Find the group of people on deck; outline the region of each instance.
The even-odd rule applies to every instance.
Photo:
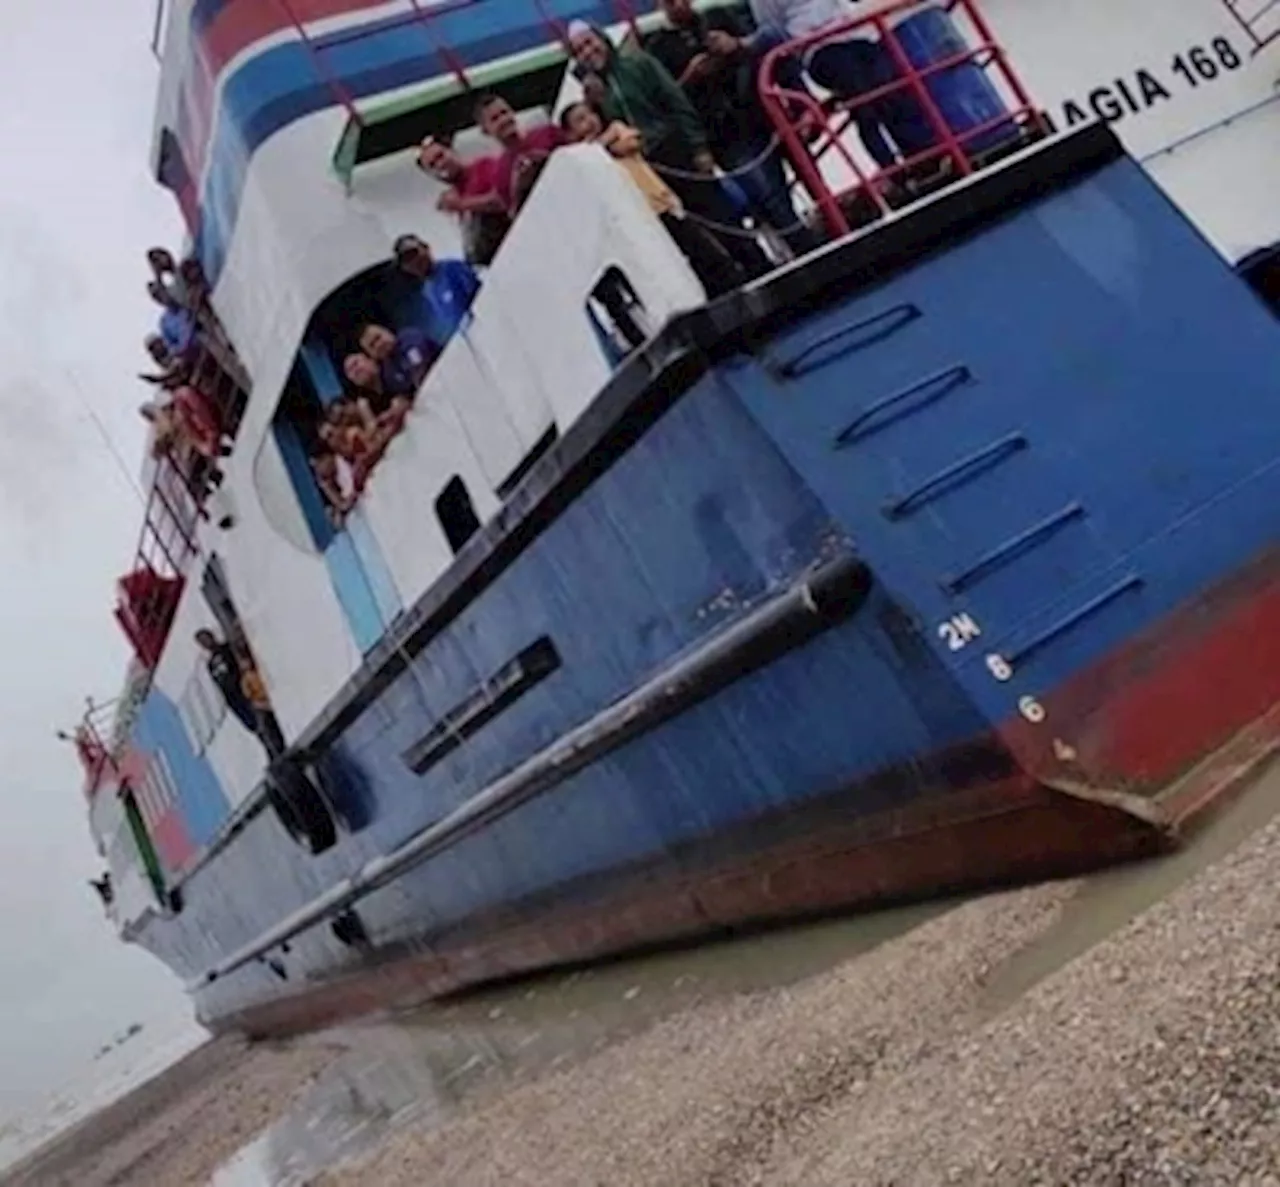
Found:
[[[393,275],[403,296],[398,329],[371,320],[357,327],[356,349],[344,357],[341,371],[348,387],[342,396],[326,405],[316,428],[311,465],[332,521],[339,525],[354,506],[373,468],[401,429],[427,374],[467,316],[481,286],[480,274],[472,264],[460,259],[437,259],[428,244],[416,234],[403,234],[393,243]]]
[[[199,261],[192,256],[179,263],[166,248],[149,249],[147,293],[160,309],[156,330],[144,340],[144,348],[157,369],[139,376],[158,390],[156,396],[140,406],[139,412],[152,427],[151,452],[156,459],[168,457],[183,476],[197,501],[222,483],[218,460],[229,451],[229,439],[248,387],[248,378],[209,302],[209,288]]]
[[[712,297],[728,292],[771,268],[760,234],[795,254],[816,246],[821,236],[802,220],[793,201],[782,150],[759,95],[761,61],[776,45],[844,24],[859,15],[855,0],[756,0],[699,12],[692,0],[658,0],[665,24],[620,49],[603,29],[575,20],[565,34],[582,94],[549,123],[529,128],[501,94],[482,94],[473,107],[476,126],[495,146],[490,154],[465,160],[446,136],[429,137],[419,146],[418,166],[443,184],[437,207],[463,221],[465,259],[437,259],[429,244],[415,234],[400,235],[393,247],[392,271],[407,296],[393,318],[384,310],[359,328],[339,370],[346,385],[340,397],[324,404],[307,438],[311,465],[331,519],[340,524],[355,504],[371,471],[402,427],[425,377],[466,317],[481,286],[481,278],[550,156],[564,145],[591,143],[607,151],[627,174]],[[157,330],[145,344],[159,371],[143,377],[160,391],[141,411],[153,425],[155,454],[178,457],[198,493],[216,489],[231,427],[219,392],[246,389],[248,380],[208,303],[208,288],[197,260],[181,261],[159,247],[147,255],[152,274],[148,292],[162,309]],[[884,87],[898,77],[891,54],[875,40],[845,29],[779,65],[780,81],[799,90],[810,80],[838,98],[853,99]],[[887,167],[933,146],[932,130],[908,89],[856,105],[855,123],[870,155]]]
[[[834,30],[856,17],[855,0],[761,0],[699,12],[691,0],[658,0],[666,25],[620,50],[603,30],[575,20],[566,35],[583,96],[560,114],[559,124],[523,129],[509,103],[499,95],[483,95],[475,107],[476,125],[500,148],[497,154],[465,162],[446,139],[428,138],[421,146],[418,165],[446,186],[438,207],[464,219],[470,259],[487,264],[551,153],[567,143],[597,142],[625,166],[711,295],[717,295],[770,267],[755,232],[770,231],[796,254],[812,248],[820,237],[800,219],[791,196],[782,153],[759,96],[758,79],[762,57],[778,45],[829,28]],[[779,63],[780,80],[793,90],[805,88],[805,75],[839,99],[852,100],[890,84],[899,76],[891,54],[877,41],[842,30],[808,52]],[[855,122],[868,153],[885,168],[934,146],[935,136],[914,95],[904,89],[855,105]]]

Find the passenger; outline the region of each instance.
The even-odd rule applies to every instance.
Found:
[[[173,388],[173,407],[181,430],[197,454],[207,460],[215,460],[230,451],[223,446],[221,424],[216,411],[207,396],[190,383],[180,382]]]
[[[803,65],[813,80],[839,98],[851,100],[902,78],[891,53],[879,42],[850,33],[818,46],[804,54]],[[857,106],[852,111],[863,144],[878,165],[885,169],[898,163],[897,154],[885,135],[886,129],[903,156],[910,157],[936,147],[937,141],[927,115],[911,90],[905,88]],[[852,0],[749,0],[758,31],[733,45],[723,35],[714,35],[710,43],[715,53],[735,52],[738,46],[758,54],[777,44],[812,34],[826,27],[848,22],[858,15]]]
[[[187,304],[186,289],[173,256],[167,249],[159,247],[149,249],[146,256],[152,280],[161,286],[176,304],[182,306]]]
[[[186,294],[185,304],[193,310],[197,310],[206,304],[209,296],[209,287],[200,261],[194,257],[186,257],[178,267],[178,276]]]
[[[341,529],[347,515],[355,505],[357,496],[353,466],[341,456],[325,445],[311,457],[311,464],[319,488],[325,500],[330,520],[335,528]]]
[[[196,319],[199,345],[204,347],[213,363],[239,390],[248,391],[251,385],[249,377],[226,331],[211,304],[209,286],[201,262],[194,257],[188,257],[179,264],[178,272],[186,297],[186,306]]]
[[[350,489],[357,498],[374,467],[381,458],[390,442],[402,429],[409,402],[402,398],[395,400],[383,415],[375,416],[365,398],[344,398],[330,404],[318,429],[318,436],[325,446],[351,467]]]
[[[157,460],[168,458],[185,479],[194,499],[201,503],[222,485],[224,475],[218,467],[219,458],[230,451],[224,444],[219,421],[207,398],[190,384],[188,370],[180,369],[162,383],[167,398],[150,402],[140,407],[140,413],[153,427],[151,454]],[[205,509],[201,506],[201,517],[208,518]]]
[[[148,294],[163,310],[158,325],[159,334],[173,357],[188,357],[196,347],[196,319],[191,311],[180,304],[168,289],[160,281],[152,280],[147,287]]]
[[[748,17],[732,8],[718,8],[700,14],[689,0],[659,0],[668,25],[645,38],[644,47],[679,82],[706,129],[708,143],[718,165],[735,179],[746,195],[754,218],[779,233],[795,253],[816,247],[821,238],[802,225],[792,200],[784,166],[784,151],[775,138],[773,127],[760,99],[758,78],[763,49],[750,47],[746,40],[754,30]],[[803,80],[797,67],[787,85],[803,89]]]
[[[140,406],[139,413],[152,427],[151,454],[153,458],[159,459],[167,455],[176,455],[180,452],[185,453],[186,443],[181,437],[175,412],[171,404],[157,401],[150,401]],[[186,462],[184,457],[179,459],[180,464]]]
[[[317,431],[320,441],[337,456],[353,466],[363,461],[369,453],[371,441],[377,429],[377,421],[365,399],[344,397],[331,403],[326,407]]]
[[[511,215],[518,209],[517,192],[523,176],[526,191],[529,177],[542,167],[554,149],[564,143],[560,129],[552,125],[544,125],[525,131],[521,129],[515,112],[506,99],[496,94],[491,93],[481,96],[475,106],[475,119],[482,131],[501,146],[502,152],[496,164],[495,188],[506,212]]]
[[[195,632],[194,639],[206,656],[206,669],[232,715],[248,730],[260,739],[271,758],[284,749],[283,739],[272,715],[271,725],[275,726],[274,731],[264,730],[262,716],[244,689],[244,662],[231,642],[220,641],[212,630],[204,628]],[[279,751],[273,751],[273,745],[279,742]]]
[[[370,324],[362,327],[360,333],[361,350],[344,358],[343,373],[359,398],[368,405],[376,421],[394,412],[400,418],[406,415],[436,354],[434,345],[422,332],[410,327],[397,335],[385,327]]]
[[[147,353],[160,369],[156,374],[140,373],[139,378],[145,382],[157,386],[162,386],[173,377],[178,369],[187,366],[182,360],[174,357],[163,337],[157,333],[148,336],[144,341],[144,347]]]
[[[206,655],[206,668],[214,684],[218,688],[229,711],[250,731],[257,734],[257,724],[252,704],[242,690],[240,666],[235,650],[229,642],[219,640],[212,630],[206,628],[195,631],[194,640]]]
[[[606,128],[599,112],[586,102],[572,104],[562,112],[561,122],[570,140],[576,143],[589,142],[598,143],[610,153],[629,174],[688,261],[710,296],[718,296],[740,285],[744,277],[741,269],[712,235],[687,218],[677,195],[650,166],[641,153],[641,136],[637,130],[620,122],[614,122]]]
[[[704,127],[685,93],[656,58],[640,50],[621,55],[603,32],[579,20],[569,26],[570,45],[581,70],[597,77],[604,88],[599,106],[607,124],[617,121],[636,127],[642,136],[644,157],[659,169],[680,198],[688,213],[705,222],[750,278],[761,275],[771,267],[753,236],[745,232],[739,215],[715,174],[716,165]]]
[[[418,308],[412,324],[434,345],[436,354],[443,350],[465,319],[481,286],[479,275],[471,265],[462,260],[452,259],[436,260],[428,244],[415,234],[405,234],[397,238],[392,248],[396,267],[418,287]]]
[[[274,759],[285,752],[287,745],[280,728],[265,683],[254,661],[243,651],[236,651],[236,657],[240,672],[240,688],[253,713],[257,733],[270,758]]]
[[[341,413],[343,425],[360,432],[365,442],[364,450],[346,449],[343,454],[355,463],[357,456],[371,449],[381,434],[402,427],[417,389],[405,384],[396,392],[389,392],[385,386],[379,364],[362,352],[357,352],[344,359],[344,374],[353,388],[353,393],[328,406],[327,414],[330,418]]]
[[[144,342],[144,348],[147,353],[158,366],[167,369],[174,361],[172,353],[162,335],[155,333],[147,336]]]
[[[421,144],[418,157],[419,167],[447,186],[437,203],[440,210],[457,215],[462,220],[466,257],[473,265],[488,266],[511,225],[496,187],[498,158],[490,156],[466,163],[450,145],[428,136]]]

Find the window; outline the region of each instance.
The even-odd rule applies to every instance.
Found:
[[[194,749],[198,754],[203,754],[215,735],[227,712],[224,699],[214,684],[205,664],[197,660],[197,664],[178,701],[178,710]]]
[[[624,271],[616,265],[609,265],[589,293],[586,310],[603,348],[611,363],[617,365],[656,332],[651,318],[644,304]]]
[[[462,477],[455,475],[445,486],[435,502],[437,517],[455,555],[479,529],[481,525]]]
[[[448,337],[456,327],[450,318],[465,319],[479,289],[479,277],[466,263],[440,259],[429,283],[421,276],[429,261],[429,246],[411,233],[395,239],[395,255],[352,277],[319,305],[309,323],[274,419],[275,438],[315,547],[325,551],[359,501],[364,485],[404,426],[410,407]]]

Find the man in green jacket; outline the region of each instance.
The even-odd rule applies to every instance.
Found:
[[[654,57],[638,49],[620,54],[604,32],[578,20],[569,27],[570,44],[579,68],[588,100],[598,107],[606,122],[621,121],[641,132],[644,157],[657,168],[691,214],[706,223],[750,279],[761,275],[771,267],[755,239],[743,228],[741,218],[716,177],[714,161],[702,122],[681,87]]]

